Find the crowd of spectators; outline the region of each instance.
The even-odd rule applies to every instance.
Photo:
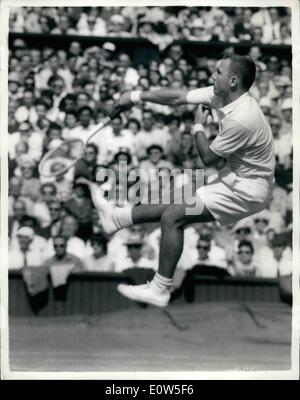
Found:
[[[151,40],[157,37],[169,44],[160,57],[135,65],[128,54],[118,50],[113,42],[107,41],[101,46],[83,48],[79,39],[72,41],[68,47],[57,51],[50,47],[30,48],[23,39],[15,39],[10,47],[8,86],[9,209],[9,269],[21,269],[25,266],[48,266],[53,284],[57,286],[65,282],[70,271],[104,271],[119,272],[136,267],[157,270],[160,233],[158,225],[152,224],[124,229],[109,238],[105,236],[87,186],[77,179],[84,177],[95,182],[100,172],[114,171],[118,179],[109,179],[101,184],[111,201],[118,204],[123,182],[119,177],[124,166],[128,175],[141,168],[149,175],[152,168],[162,172],[177,168],[179,172],[173,183],[179,187],[193,178],[185,172],[187,168],[195,169],[203,167],[191,134],[194,106],[184,105],[175,108],[147,103],[134,107],[122,116],[117,118],[88,144],[82,157],[68,173],[51,178],[40,177],[37,168],[43,155],[50,149],[71,138],[87,138],[101,118],[112,112],[122,91],[136,89],[144,90],[165,87],[191,89],[208,86],[217,61],[214,57],[200,53],[188,59],[182,46],[171,41],[175,39],[201,40],[250,41],[249,54],[257,64],[257,79],[250,91],[260,104],[272,127],[276,154],[276,171],[273,195],[268,209],[231,227],[222,229],[213,223],[195,224],[185,230],[185,246],[178,266],[177,285],[183,280],[184,272],[198,265],[216,266],[225,270],[232,276],[272,277],[291,274],[292,176],[292,70],[289,59],[262,53],[258,43],[290,43],[290,21],[288,9],[264,8],[255,11],[245,8],[205,8],[119,7],[67,7],[23,8],[14,11],[10,17],[11,32],[25,32],[122,37],[143,36]],[[218,132],[218,115],[214,115],[206,133],[212,141]],[[205,179],[217,172],[216,168],[206,168]],[[228,46],[225,51],[228,55],[235,49]],[[151,177],[151,182],[160,179],[158,174]],[[147,180],[140,185],[146,189]],[[166,41],[168,34],[172,40]]]
[[[203,41],[214,41],[237,42],[242,41],[269,44],[291,44],[291,17],[289,8],[278,8],[274,7],[266,8],[220,7],[114,7],[32,7],[16,8],[10,15],[9,25],[12,32],[24,32],[60,35],[76,35],[122,37],[143,37],[158,45],[161,51],[176,39]]]

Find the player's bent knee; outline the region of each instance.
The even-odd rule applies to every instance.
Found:
[[[168,206],[161,216],[161,224],[165,226],[173,226],[177,224],[182,218],[184,215],[184,210],[182,206],[178,206],[178,205],[173,204],[169,206]]]

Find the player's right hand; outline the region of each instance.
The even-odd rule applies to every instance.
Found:
[[[127,109],[133,106],[133,102],[131,100],[131,93],[130,91],[128,92],[123,93],[118,101],[118,105],[125,109]]]

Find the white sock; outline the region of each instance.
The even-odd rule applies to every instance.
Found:
[[[127,206],[123,207],[115,207],[112,216],[112,218],[115,224],[118,229],[129,227],[133,225],[132,216],[132,206]]]
[[[156,273],[152,281],[151,282],[152,287],[159,293],[163,293],[167,291],[170,292],[172,288],[173,284],[173,278],[167,278],[161,275],[157,272]]]

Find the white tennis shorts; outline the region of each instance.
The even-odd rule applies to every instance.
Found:
[[[244,178],[238,177],[235,173],[228,169],[224,169],[212,181],[198,189],[197,194],[201,199],[209,211],[220,225],[225,226],[234,224],[241,219],[261,211],[266,208],[270,201],[273,185],[266,180],[261,178]]]

